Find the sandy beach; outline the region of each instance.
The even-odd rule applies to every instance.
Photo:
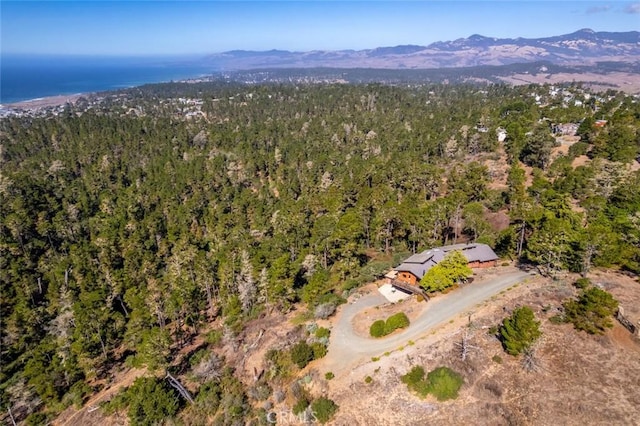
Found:
[[[57,106],[66,104],[67,103],[74,103],[81,97],[90,95],[85,93],[77,93],[79,94],[65,95],[60,95],[35,99],[12,103],[3,104],[2,107],[6,109],[37,109]]]

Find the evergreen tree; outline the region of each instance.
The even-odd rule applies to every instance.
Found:
[[[503,323],[499,330],[505,350],[508,353],[515,356],[523,352],[532,346],[535,341],[540,337],[541,333],[539,329],[540,322],[535,320],[533,311],[529,307],[526,306],[515,309],[510,317],[504,319]]]
[[[128,404],[128,416],[132,425],[151,426],[159,424],[174,416],[178,411],[180,407],[180,402],[178,394],[165,382],[153,377],[141,377],[136,379],[131,387],[126,390],[126,397]]]
[[[606,329],[613,327],[612,317],[616,312],[618,308],[618,303],[611,294],[596,287],[591,287],[586,290],[575,300],[568,301],[564,304],[566,320],[574,324],[575,329],[585,331],[590,334],[603,334]]]

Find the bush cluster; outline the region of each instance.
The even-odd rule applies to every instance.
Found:
[[[373,323],[370,327],[370,335],[373,337],[382,337],[387,335],[393,332],[398,329],[405,328],[409,326],[410,322],[408,318],[405,313],[401,312],[388,317],[386,321],[382,320],[378,320]]]
[[[329,338],[330,336],[330,330],[326,328],[322,327],[320,327],[315,330],[315,337],[319,339],[324,338]]]
[[[441,366],[428,373],[425,379],[425,372],[422,366],[414,366],[409,372],[401,377],[401,381],[407,385],[409,389],[417,393],[423,398],[430,394],[434,395],[439,401],[443,401],[457,398],[458,392],[464,381],[460,375],[447,367]]]
[[[590,334],[602,334],[608,328],[613,327],[612,317],[618,309],[618,303],[611,294],[596,287],[590,287],[582,292],[578,298],[564,303],[565,315],[567,321],[572,323],[577,330],[583,330]]]
[[[314,355],[313,348],[304,341],[300,341],[295,345],[292,348],[290,353],[292,361],[301,369],[314,359]]]
[[[297,365],[301,370],[312,361],[324,357],[327,352],[327,347],[323,344],[319,342],[315,342],[310,345],[305,341],[303,340],[294,345],[291,349],[290,352],[291,361]]]
[[[339,407],[334,401],[325,397],[320,397],[311,403],[311,410],[314,415],[316,420],[322,424],[326,423],[332,418]]]
[[[574,282],[574,286],[579,289],[584,289],[588,288],[591,284],[590,280],[587,278],[579,278]]]

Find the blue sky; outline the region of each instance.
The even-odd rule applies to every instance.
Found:
[[[1,50],[3,54],[64,54],[119,55],[204,54],[236,49],[257,50],[280,49],[294,50],[345,49],[361,49],[402,44],[427,44],[437,41],[466,37],[474,33],[495,37],[540,37],[564,34],[586,27],[598,31],[621,31],[640,30],[640,2],[616,1],[454,1],[298,1],[294,2],[268,1],[254,2],[246,1],[13,1],[1,0]]]

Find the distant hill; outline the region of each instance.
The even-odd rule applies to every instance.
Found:
[[[629,63],[640,62],[640,31],[622,32],[598,32],[588,29],[582,29],[570,34],[544,38],[530,39],[523,38],[509,39],[492,38],[476,34],[456,40],[435,42],[427,46],[407,45],[360,50],[293,52],[280,50],[260,51],[249,51],[237,50],[210,55],[204,59],[206,63],[224,70],[244,70],[262,68],[310,68],[314,67],[351,68],[422,69],[465,67],[484,65],[503,65],[543,61],[561,65],[582,65],[599,62],[624,62]]]

